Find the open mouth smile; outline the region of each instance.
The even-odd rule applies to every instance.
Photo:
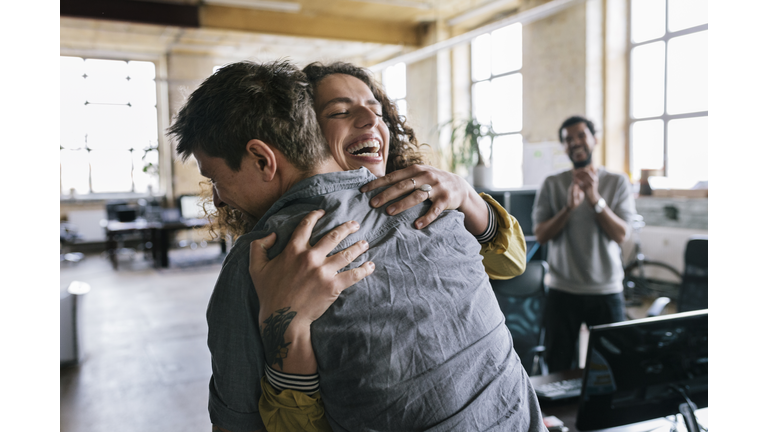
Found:
[[[370,139],[355,143],[346,148],[346,151],[351,155],[359,157],[379,157],[380,145],[378,141],[374,139]]]

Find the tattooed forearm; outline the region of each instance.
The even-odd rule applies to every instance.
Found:
[[[289,312],[290,306],[276,311],[265,320],[261,326],[260,329],[265,350],[265,356],[269,365],[277,365],[282,371],[283,365],[283,359],[287,357],[289,343],[285,343],[284,335],[291,322],[297,313],[295,312]]]

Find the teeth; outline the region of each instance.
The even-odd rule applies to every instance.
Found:
[[[380,148],[379,143],[375,140],[368,140],[354,144],[347,148],[347,152],[353,154],[356,152],[365,148],[370,148],[373,151],[355,155],[358,156],[362,156],[371,157],[378,156],[378,152]]]

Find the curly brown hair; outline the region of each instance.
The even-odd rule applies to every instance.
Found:
[[[302,71],[310,85],[309,92],[313,98],[318,84],[327,76],[333,74],[344,74],[352,76],[361,80],[368,86],[375,98],[382,105],[382,117],[390,132],[389,154],[387,159],[386,172],[389,173],[416,164],[427,164],[426,155],[420,151],[420,146],[412,128],[406,124],[406,117],[399,114],[395,103],[390,99],[375,80],[371,72],[366,69],[344,62],[336,62],[326,65],[318,62],[314,62],[306,66]],[[210,231],[213,236],[223,236],[228,234],[235,238],[250,231],[255,222],[239,211],[228,207],[221,207],[211,214],[205,214],[211,222]],[[205,198],[212,198],[212,192],[208,186],[201,195]]]
[[[212,240],[218,238],[225,239],[228,235],[232,237],[232,240],[250,231],[257,221],[240,211],[228,206],[219,207],[202,205],[204,216],[208,221],[208,232]],[[201,189],[200,194],[201,202],[213,202],[213,193],[212,184],[208,180],[199,182]]]

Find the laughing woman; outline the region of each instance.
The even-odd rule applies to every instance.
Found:
[[[361,192],[389,186],[370,200],[372,207],[386,206],[387,214],[395,215],[428,200],[432,203],[429,211],[414,221],[416,229],[424,228],[447,210],[458,210],[464,214],[464,225],[477,239],[486,272],[491,279],[509,279],[524,273],[526,261],[526,248],[523,234],[517,220],[487,194],[478,194],[462,177],[427,165],[413,130],[398,113],[395,105],[386,95],[367,70],[348,63],[335,63],[328,65],[313,63],[304,68],[313,98],[318,122],[335,160],[345,170],[367,169],[379,178],[362,187]],[[268,367],[266,376],[262,381],[263,392],[258,408],[268,431],[329,430],[320,396],[316,362],[308,362],[299,370],[276,371]],[[287,248],[270,262],[286,263],[281,271],[266,273],[254,268],[254,250],[252,246],[251,261],[251,277],[267,280],[275,292],[279,292],[289,274],[296,280],[306,281],[305,293],[318,297],[324,281],[305,277],[322,264],[312,268],[294,255],[296,248]],[[216,210],[213,216],[213,229],[229,233],[236,237],[249,231],[256,221],[248,220],[244,214],[221,203],[214,187],[211,191]],[[275,235],[261,240],[258,250],[268,249],[274,242]],[[318,302],[329,306],[328,300],[318,298]],[[300,238],[306,246],[309,239]]]
[[[389,186],[370,200],[372,207],[386,206],[387,214],[396,215],[428,199],[432,203],[429,211],[414,221],[415,228],[421,229],[433,222],[443,211],[455,209],[464,214],[465,228],[474,235],[479,243],[486,272],[491,279],[510,279],[525,271],[526,249],[523,234],[518,222],[487,194],[478,194],[462,177],[426,165],[413,131],[398,114],[396,107],[376,83],[368,71],[347,63],[335,63],[328,65],[313,63],[304,68],[312,91],[317,119],[334,159],[345,170],[367,169],[379,178],[364,186],[361,192]],[[302,364],[301,370],[275,370],[268,366],[262,385],[263,390],[259,410],[268,431],[329,431],[319,390],[319,379],[316,362]],[[251,274],[254,279],[268,280],[275,293],[287,284],[288,274],[295,280],[307,280],[305,291],[322,303],[330,300],[320,298],[322,290],[315,288],[323,282],[302,276],[312,274],[307,262],[293,255],[298,248],[287,248],[272,260],[287,263],[278,271],[262,271],[267,249],[275,242],[273,234],[251,249]],[[237,214],[221,207],[219,218],[230,217],[224,224],[239,234],[247,230],[251,221],[239,220]],[[307,245],[308,237],[296,241]]]

